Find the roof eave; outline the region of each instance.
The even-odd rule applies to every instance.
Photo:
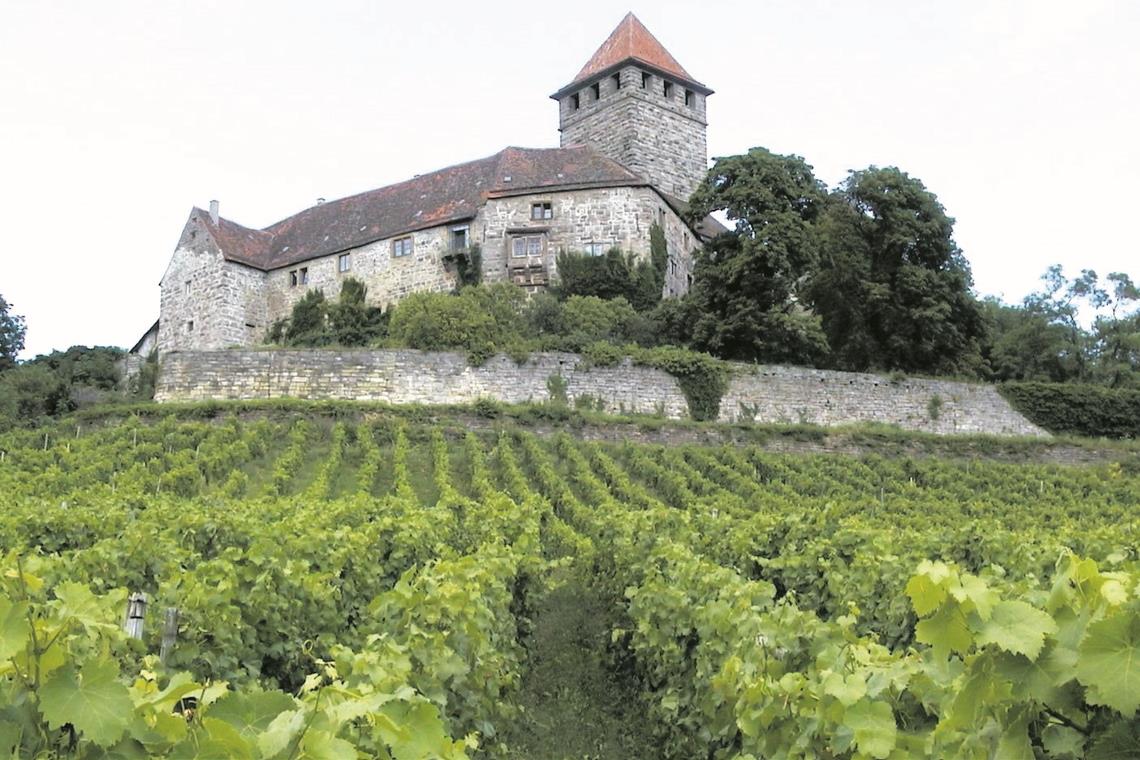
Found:
[[[706,96],[714,94],[714,90],[703,84],[693,79],[679,75],[636,57],[629,57],[586,77],[578,79],[565,86],[550,96],[551,99],[558,100],[576,90],[582,89],[594,81],[603,79],[632,64],[665,78],[684,84],[688,87]]]
[[[613,180],[597,182],[579,183],[506,188],[497,189],[486,192],[486,197],[490,199],[504,198],[525,195],[595,189],[606,189],[616,187],[651,187],[649,182],[639,178],[632,177],[627,179]]]

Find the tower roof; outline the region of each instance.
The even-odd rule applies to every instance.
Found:
[[[570,84],[560,90],[555,97],[583,82],[612,70],[629,61],[635,61],[659,72],[676,78],[708,93],[708,88],[692,77],[663,46],[631,11],[623,19],[578,73]]]

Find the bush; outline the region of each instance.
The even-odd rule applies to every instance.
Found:
[[[45,417],[62,414],[70,411],[69,386],[58,374],[45,365],[28,364],[16,366],[0,375],[0,429],[6,429],[17,424],[33,423]]]
[[[1005,383],[998,388],[1013,407],[1035,424],[1053,433],[1093,437],[1124,438],[1140,438],[1140,391],[1108,388],[1089,385],[1030,382],[1026,383]]]
[[[634,363],[659,369],[668,373],[677,379],[680,388],[686,398],[692,420],[717,420],[722,397],[727,389],[730,375],[729,366],[724,362],[706,354],[669,346],[650,349],[643,349],[632,354]]]
[[[626,255],[617,247],[600,256],[592,256],[574,252],[560,254],[557,258],[558,283],[554,291],[562,298],[577,296],[591,296],[603,299],[623,298],[638,311],[647,311],[661,301],[668,257],[664,234],[659,226],[654,225],[651,231],[651,254],[648,261],[640,261],[631,253]]]
[[[390,338],[399,345],[426,350],[464,349],[477,365],[508,345],[517,343],[519,325],[526,294],[512,284],[499,284],[494,286],[466,288],[457,295],[441,293],[417,293],[408,296],[393,309],[389,329]]]

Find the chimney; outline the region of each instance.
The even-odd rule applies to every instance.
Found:
[[[219,201],[215,200],[211,200],[209,204],[209,213],[213,224],[217,225],[219,221]]]

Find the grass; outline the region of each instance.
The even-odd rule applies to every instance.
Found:
[[[521,714],[502,736],[511,749],[508,760],[618,760],[659,757],[653,737],[646,731],[649,721],[633,688],[607,667],[605,660],[610,633],[607,623],[613,611],[597,591],[584,584],[575,573],[562,568],[560,583],[538,600],[535,611],[533,632],[529,642],[529,669],[523,680],[518,698]]]

